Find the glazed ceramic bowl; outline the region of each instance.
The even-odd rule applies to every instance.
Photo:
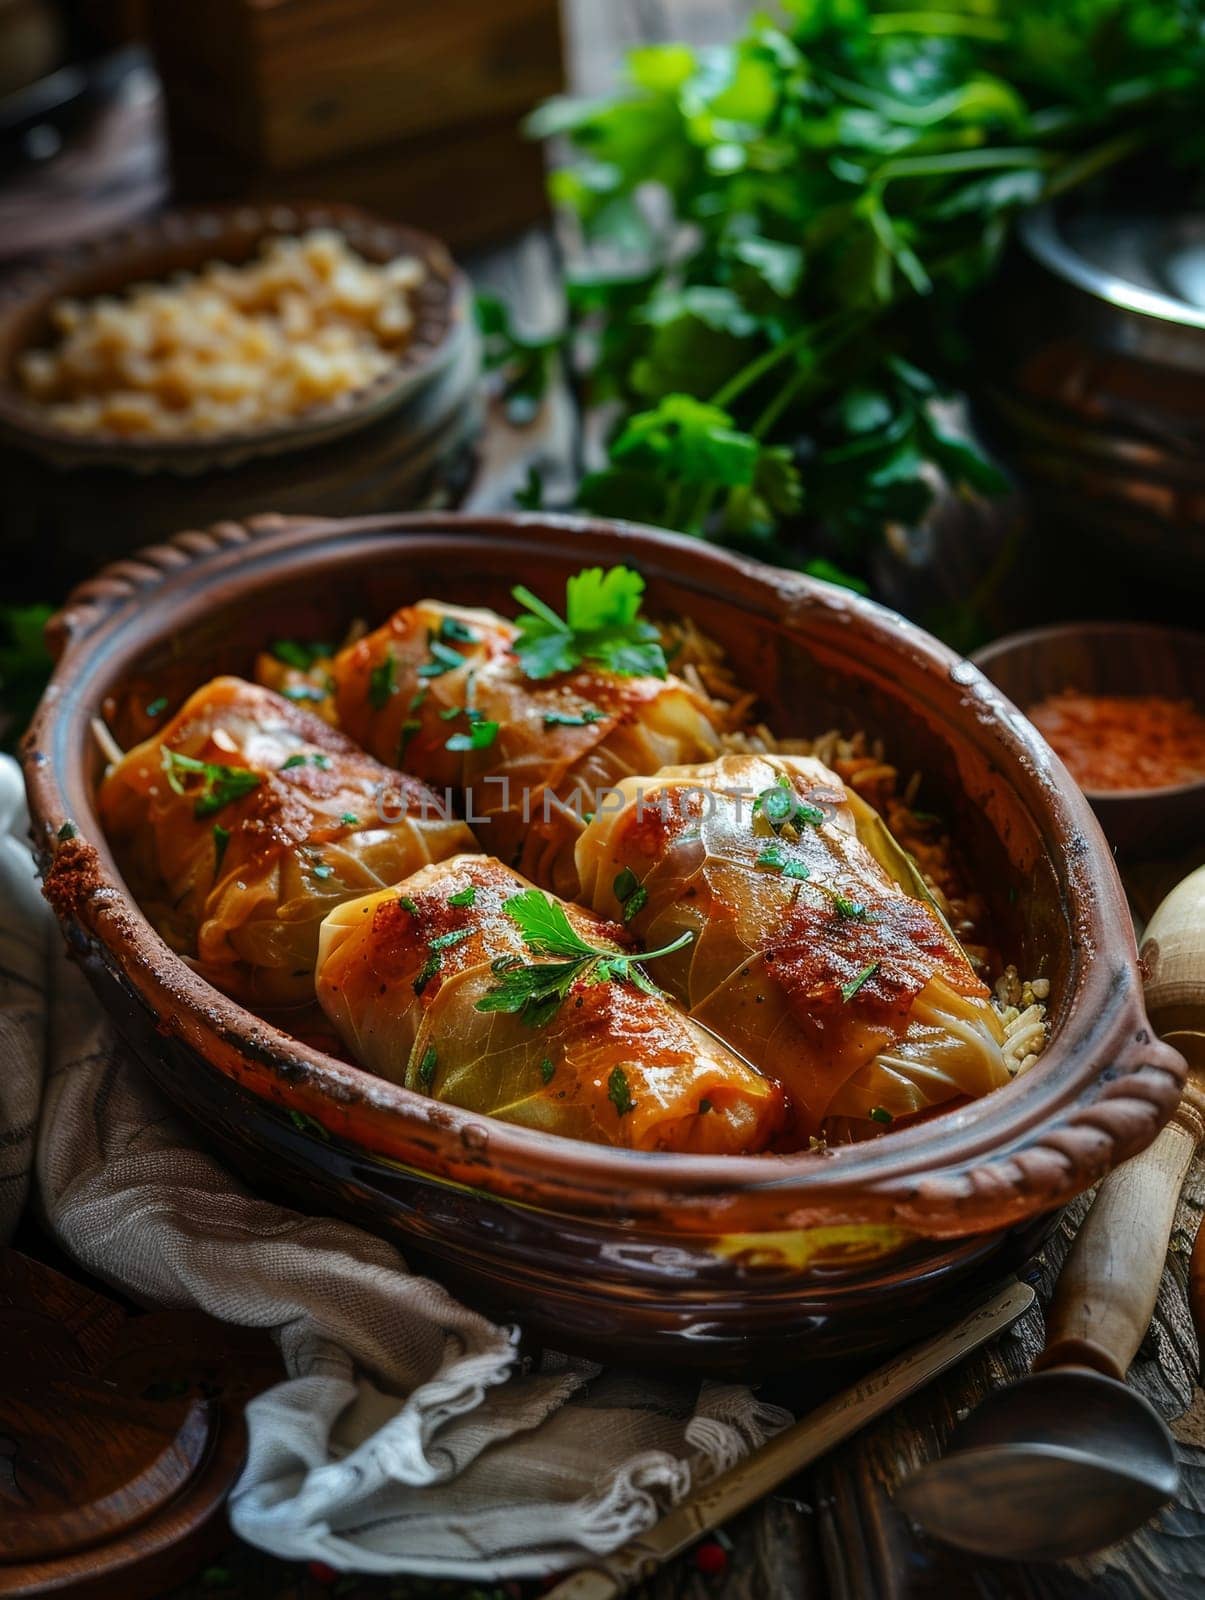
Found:
[[[274,510],[345,514],[428,505],[466,474],[468,452],[480,425],[480,353],[468,281],[439,240],[346,205],[299,203],[170,212],[13,274],[0,287],[0,471],[6,491],[0,506],[0,539],[17,570],[29,569],[30,599],[64,591],[80,572],[200,520]],[[270,237],[294,236],[316,227],[336,230],[366,260],[383,263],[405,254],[421,260],[427,272],[414,294],[415,325],[411,339],[391,368],[372,382],[291,419],[209,436],[171,440],[73,432],[60,426],[22,392],[15,375],[20,355],[50,338],[50,307],[64,296],[85,299],[197,269],[216,259],[237,265],[252,258]]]
[[[894,614],[844,591],[654,530],[565,517],[417,515],[336,522],[225,524],[147,551],[80,586],[54,626],[59,665],[23,748],[37,853],[66,936],[125,1036],[167,1094],[194,1116],[239,1171],[314,1210],[334,1209],[403,1239],[408,1253],[477,1305],[562,1348],[725,1369],[851,1354],[895,1343],[952,1315],[958,1296],[1031,1253],[1062,1204],[1153,1138],[1178,1099],[1184,1062],[1149,1031],[1126,907],[1110,854],[1089,807],[1030,726],[979,671]],[[156,936],[127,892],[97,822],[94,797],[102,766],[89,721],[102,712],[120,739],[130,709],[164,694],[173,702],[217,672],[247,670],[257,648],[274,637],[328,634],[429,593],[471,604],[503,604],[518,580],[554,596],[581,565],[619,561],[645,573],[652,612],[688,614],[723,643],[784,732],[860,727],[886,738],[896,762],[924,774],[920,803],[947,816],[1021,971],[1051,979],[1051,1040],[1038,1065],[1009,1088],[927,1124],[822,1154],[732,1158],[630,1152],[564,1140],[444,1106],[336,1060],[261,1021],[207,985]]]
[[[1070,688],[1084,693],[1121,696],[1154,695],[1191,703],[1205,713],[1205,634],[1147,624],[1122,622],[1062,623],[1010,635],[979,650],[974,658],[981,670],[1025,711],[1048,696]],[[1205,842],[1205,779],[1162,789],[1087,791],[1087,797],[1109,841],[1129,858],[1158,857]]]

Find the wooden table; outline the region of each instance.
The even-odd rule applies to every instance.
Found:
[[[1199,1356],[1185,1296],[1188,1256],[1205,1201],[1205,1167],[1193,1168],[1179,1212],[1154,1324],[1130,1376],[1170,1422],[1183,1460],[1182,1500],[1133,1538],[1089,1561],[1039,1568],[968,1560],[925,1541],[892,1506],[891,1489],[913,1466],[938,1451],[955,1422],[986,1392],[1023,1374],[1042,1343],[1041,1312],[1036,1307],[1009,1334],[742,1517],[725,1532],[733,1544],[726,1574],[704,1577],[688,1555],[642,1590],[645,1600],[906,1600],[926,1596],[1050,1600],[1099,1595],[1114,1600],[1195,1600],[1205,1592],[1205,1394],[1198,1382]],[[729,38],[751,6],[746,0],[564,0],[571,81],[584,93],[602,92],[612,83],[623,48],[632,42],[684,38],[703,43]],[[310,1573],[235,1543],[224,1557],[174,1594],[174,1600],[222,1600],[223,1596],[289,1597],[346,1596],[483,1600],[536,1592],[537,1585],[477,1586],[415,1580],[365,1580]],[[579,429],[567,394],[556,392],[531,428],[516,431],[494,416],[471,507],[507,506],[532,461],[541,467],[550,498],[567,497],[580,459]],[[530,332],[553,323],[560,311],[555,245],[547,232],[535,231],[468,262],[479,284],[507,297]],[[1140,917],[1193,861],[1153,864],[1131,874],[1127,884]],[[1086,1202],[1071,1207],[1042,1258],[1033,1267],[1033,1280],[1045,1300]],[[124,168],[156,198],[154,153],[131,159],[127,150]],[[156,138],[154,110],[143,94],[137,104],[138,138]],[[790,1383],[777,1385],[777,1397],[789,1400]]]

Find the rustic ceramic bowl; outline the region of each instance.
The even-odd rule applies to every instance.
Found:
[[[1067,689],[1107,695],[1157,695],[1190,702],[1205,714],[1205,634],[1141,623],[1092,622],[1059,624],[1010,635],[981,649],[974,658],[983,672],[1025,711],[1050,695]],[[1163,856],[1205,841],[1205,784],[1205,780],[1158,789],[1087,791],[1087,798],[1111,843],[1130,858]]]
[[[63,592],[81,573],[195,522],[272,510],[349,514],[450,503],[467,475],[472,442],[480,426],[480,353],[468,281],[437,239],[347,206],[314,203],[232,207],[170,213],[15,273],[0,286],[0,472],[6,491],[0,506],[0,538],[30,599]],[[57,426],[20,388],[14,376],[19,355],[49,338],[51,305],[64,296],[89,298],[198,268],[215,259],[236,263],[252,258],[266,239],[319,227],[337,229],[366,260],[384,262],[405,254],[420,258],[428,270],[415,295],[415,332],[393,368],[371,383],[293,419],[204,438],[171,440],[78,434]]]
[[[23,748],[37,853],[67,938],[126,1037],[167,1094],[189,1111],[250,1181],[392,1233],[454,1289],[561,1348],[729,1368],[856,1353],[902,1340],[951,1316],[958,1295],[1025,1258],[1062,1204],[1153,1138],[1179,1097],[1183,1060],[1152,1037],[1143,1006],[1129,919],[1110,853],[1088,806],[1033,730],[977,669],[895,615],[850,593],[661,532],[568,517],[417,515],[336,522],[225,524],[144,552],[80,586],[54,626],[59,665]],[[498,605],[520,579],[553,595],[582,564],[623,561],[646,574],[652,610],[689,614],[724,643],[785,732],[861,727],[886,737],[897,762],[925,773],[920,804],[946,814],[993,906],[1005,947],[1025,973],[1051,979],[1051,1041],[1039,1064],[1011,1087],[929,1124],[823,1154],[731,1159],[613,1150],[540,1134],[441,1105],[323,1054],[243,1010],[203,982],[155,935],[126,890],[97,822],[94,795],[102,764],[88,725],[102,711],[120,738],[149,697],[177,699],[218,671],[246,671],[258,646],[279,635],[328,635],[357,616],[374,620],[421,594]]]
[[[469,286],[444,247],[433,237],[346,206],[304,204],[261,207],[245,206],[168,214],[30,268],[6,282],[0,294],[0,431],[17,443],[62,468],[104,464],[139,473],[168,471],[188,474],[233,466],[253,457],[311,448],[371,422],[404,403],[455,355],[469,325]],[[215,260],[237,265],[254,257],[266,240],[318,228],[335,229],[366,261],[384,263],[404,255],[420,259],[427,273],[414,293],[414,333],[392,367],[370,383],[295,417],[218,435],[173,440],[75,432],[57,425],[17,384],[15,373],[18,357],[51,336],[50,308],[62,298],[87,299],[121,292],[137,284],[167,281],[180,272],[194,271]]]

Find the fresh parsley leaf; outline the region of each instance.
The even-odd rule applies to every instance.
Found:
[[[459,908],[465,908],[473,906],[476,898],[476,887],[472,883],[463,889],[455,892],[448,897],[447,903],[450,907]]]
[[[458,619],[450,616],[445,616],[440,623],[438,631],[439,640],[454,643],[460,642],[464,643],[479,642],[479,636]]]
[[[466,665],[467,658],[441,641],[437,635],[433,634],[429,636],[429,649],[431,660],[423,663],[417,668],[417,675],[424,679],[436,678]]]
[[[295,753],[287,758],[282,764],[279,770],[284,771],[290,770],[305,765],[308,759],[306,754],[302,753]]]
[[[333,867],[328,863],[322,861],[318,861],[311,864],[310,870],[315,877],[323,881],[329,879],[333,874]]]
[[[850,1002],[863,986],[867,982],[880,970],[881,962],[876,960],[867,965],[851,980],[840,988],[844,1004]]]
[[[421,995],[430,982],[441,970],[442,960],[439,951],[432,951],[428,955],[412,985],[413,992],[416,996]]]
[[[430,1044],[426,1048],[420,1061],[418,1072],[419,1082],[428,1090],[433,1084],[438,1064],[437,1046]]]
[[[156,719],[166,710],[168,703],[167,696],[159,696],[148,703],[145,708],[145,713],[149,718]]]
[[[545,1085],[550,1083],[555,1073],[555,1068],[554,1064],[550,1058],[545,1057],[541,1060],[540,1067],[540,1073],[542,1081]]]
[[[495,721],[482,719],[473,721],[468,733],[457,733],[450,736],[446,743],[445,748],[450,751],[482,750],[492,746],[498,733],[500,724]]]
[[[419,907],[412,897],[406,896],[400,896],[398,904],[412,916],[416,918],[419,916]]]
[[[212,830],[215,848],[214,876],[217,877],[220,872],[222,864],[231,836],[231,831],[220,824],[215,824]]]
[[[756,858],[755,865],[759,868],[776,871],[785,877],[802,881],[810,878],[810,870],[805,862],[788,857],[782,845],[776,841],[769,841]]]
[[[370,670],[368,695],[370,704],[374,709],[380,710],[384,708],[397,689],[396,676],[396,663],[392,653],[387,653],[383,659]]]
[[[455,946],[472,937],[476,930],[472,928],[464,928],[450,931],[432,938],[429,942],[429,948],[434,951],[441,951]]]
[[[588,661],[618,675],[666,677],[667,667],[656,626],[639,616],[645,584],[639,573],[620,565],[605,571],[600,568],[585,569],[567,581],[565,618],[525,587],[515,587],[512,597],[526,609],[516,618],[520,630],[514,648],[526,676],[538,680],[573,670]]]
[[[689,931],[664,948],[640,954],[611,951],[591,945],[576,933],[562,905],[535,889],[523,891],[505,901],[502,908],[518,925],[529,950],[536,955],[554,958],[544,962],[530,963],[517,956],[503,956],[491,964],[498,983],[475,1004],[478,1011],[518,1014],[529,1026],[541,1026],[553,1016],[577,982],[630,982],[648,993],[658,993],[640,965],[677,951],[693,939]]]
[[[634,872],[628,867],[624,867],[616,876],[613,882],[613,891],[622,905],[636,890],[639,886],[639,880]]]
[[[273,642],[269,651],[276,659],[289,666],[301,671],[309,671],[318,661],[328,659],[335,653],[332,646],[326,642],[305,642],[289,639],[282,639]]]
[[[340,821],[344,826],[353,827],[359,826],[360,820],[356,814],[349,812],[343,812],[340,817]]]
[[[192,758],[164,747],[162,753],[162,766],[169,785],[179,796],[192,796],[194,816],[200,821],[206,818],[257,789],[262,781],[259,775],[247,769],[206,762]],[[198,776],[201,782],[194,784],[188,780]]]
[[[775,834],[780,834],[787,826],[797,830],[803,825],[819,826],[827,820],[823,809],[803,801],[798,797],[785,774],[780,774],[775,784],[761,791],[753,800],[752,815],[761,817],[770,827]]]
[[[608,1080],[608,1098],[616,1108],[618,1115],[622,1117],[632,1111],[635,1107],[626,1075],[622,1068],[617,1067],[612,1070]]]
[[[647,904],[649,896],[646,887],[640,886],[624,901],[622,920],[624,924],[631,922]]]
[[[67,842],[74,839],[78,836],[78,830],[75,824],[70,821],[65,821],[61,826],[57,833],[57,837],[60,842]]]
[[[605,713],[596,710],[588,709],[579,714],[573,714],[550,711],[544,713],[542,719],[544,727],[548,728],[557,726],[570,727],[590,726],[605,719]]]
[[[415,719],[407,719],[402,723],[400,731],[398,753],[398,762],[399,766],[403,764],[407,751],[412,740],[422,729],[422,721]]]
[[[867,1114],[870,1120],[885,1126],[890,1126],[894,1120],[893,1114],[884,1108],[876,1106],[870,1109]]]

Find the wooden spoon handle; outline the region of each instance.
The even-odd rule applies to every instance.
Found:
[[[1142,944],[1146,1007],[1157,1030],[1187,1056],[1191,1068],[1184,1095],[1171,1121],[1150,1147],[1105,1178],[1065,1263],[1047,1319],[1047,1344],[1035,1367],[1081,1364],[1123,1380],[1153,1315],[1171,1231],[1183,1182],[1205,1131],[1205,867],[1186,878],[1155,911]]]

